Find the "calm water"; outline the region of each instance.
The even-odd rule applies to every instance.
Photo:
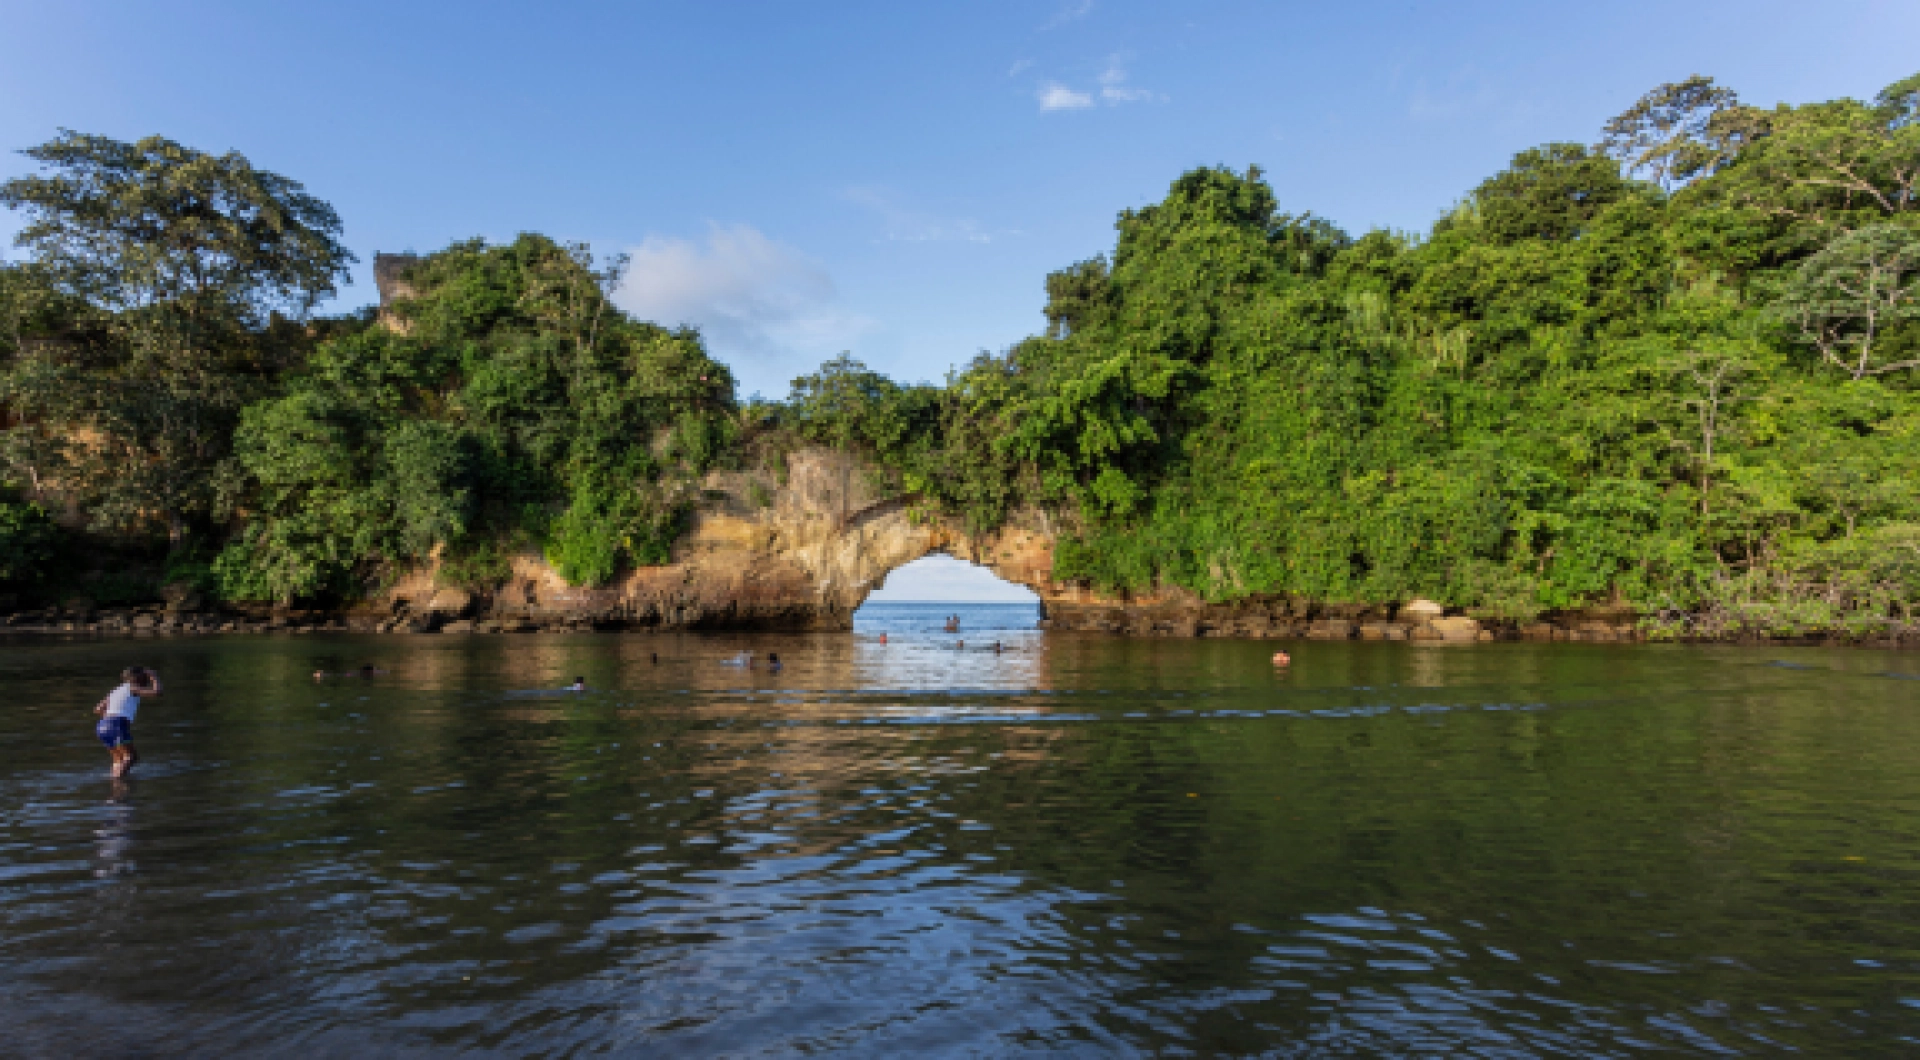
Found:
[[[948,607],[862,615],[856,634],[807,636],[247,637],[0,645],[0,1052],[30,1055],[790,1054],[1343,1054],[1612,1055],[1640,1053],[1912,1055],[1920,1022],[1920,658],[1878,652],[1567,645],[1300,644],[1292,673],[1274,674],[1262,642],[1122,640],[1031,632],[1031,611],[968,611],[960,638],[937,632]],[[128,661],[159,666],[168,686],[137,722],[141,775],[115,787],[88,711]],[[393,671],[379,679],[313,682],[310,671],[369,662]],[[788,660],[779,674],[719,665],[748,647]],[[552,693],[578,673],[595,691]]]

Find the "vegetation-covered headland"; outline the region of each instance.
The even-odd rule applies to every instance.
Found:
[[[1588,619],[1654,636],[1912,638],[1920,568],[1920,74],[1865,100],[1754,108],[1704,77],[1658,87],[1605,127],[1597,144],[1554,143],[1522,152],[1422,235],[1377,230],[1357,237],[1279,204],[1257,170],[1194,169],[1157,204],[1120,214],[1113,252],[1048,275],[1045,332],[972,361],[937,385],[898,385],[845,356],[798,380],[783,402],[742,401],[695,331],[635,321],[611,302],[623,264],[536,235],[381,262],[393,298],[358,316],[315,316],[352,263],[335,212],[293,180],[157,138],[130,144],[71,132],[29,151],[40,173],[0,185],[0,201],[24,214],[23,259],[0,267],[0,404],[4,409],[0,587],[21,622],[87,621],[91,609],[169,599],[175,606],[379,612],[383,627],[428,628],[442,594],[447,618],[575,591],[587,618],[640,617],[612,601],[651,585],[646,622],[797,621],[792,593],[828,593],[841,611],[906,552],[940,546],[1016,567],[1079,624],[1144,631],[1407,635],[1429,600],[1492,631],[1553,635]],[[776,575],[735,574],[733,611],[667,592],[723,543],[755,556],[811,551]],[[868,537],[881,517],[922,534],[905,544]],[[804,515],[821,528],[810,541],[782,540]]]

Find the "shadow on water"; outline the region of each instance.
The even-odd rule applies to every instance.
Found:
[[[1909,1053],[1920,1019],[1915,840],[1920,821],[1920,729],[1901,657],[1874,653],[1569,645],[1309,644],[1279,673],[1261,642],[1129,640],[1046,634],[972,615],[958,636],[908,627],[796,636],[261,637],[0,645],[0,681],[15,694],[0,739],[0,1012],[21,1051],[310,1054],[320,1052],[1016,1053],[1026,1051],[1612,1054],[1638,1051]],[[87,710],[128,661],[161,668],[168,692],[140,712],[136,779],[112,785]],[[314,682],[310,673],[371,663],[388,675]],[[751,650],[753,669],[718,665]]]

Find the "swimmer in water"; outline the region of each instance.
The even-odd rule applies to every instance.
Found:
[[[587,691],[587,687],[584,676],[576,676],[574,683],[566,688],[567,691],[582,692]]]
[[[657,652],[650,655],[652,665],[658,665],[659,661]]]
[[[1284,651],[1276,651],[1273,655],[1271,661],[1275,667],[1286,667],[1290,665],[1291,659],[1289,654]]]
[[[131,744],[131,726],[143,699],[162,693],[158,673],[145,667],[129,667],[122,672],[123,683],[111,691],[93,710],[101,718],[96,727],[96,735],[109,750],[112,760],[111,775],[117,779],[126,776],[138,761],[139,756]]]
[[[371,678],[386,674],[388,671],[378,668],[371,664],[367,664],[352,673],[360,678]]]
[[[1001,654],[1003,650],[1001,642],[995,641],[993,645],[993,650],[995,654]]]
[[[772,672],[777,672],[783,669],[783,665],[777,653],[770,652],[768,656],[768,669]]]
[[[888,642],[888,636],[885,632],[879,633],[878,643],[885,646]]]

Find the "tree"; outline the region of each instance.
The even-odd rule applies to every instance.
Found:
[[[852,453],[856,447],[871,450],[885,450],[905,436],[908,426],[902,388],[845,352],[822,365],[818,371],[792,380],[789,402],[805,436],[833,446],[841,452],[841,523],[851,518]]]
[[[29,582],[45,576],[57,549],[57,529],[45,510],[36,504],[0,498],[0,584]]]
[[[1848,99],[1751,113],[1759,131],[1740,155],[1738,165],[1729,166],[1721,193],[1731,202],[1788,220],[1822,234],[1904,214],[1915,208],[1920,186],[1920,124],[1912,121],[1916,78],[1910,78],[1884,90],[1876,107]]]
[[[1661,84],[1603,126],[1603,139],[1595,149],[1619,161],[1628,174],[1644,172],[1666,190],[1714,170],[1728,161],[1739,141],[1715,136],[1724,124],[1714,120],[1739,102],[1733,90],[1714,84],[1713,79],[1696,74],[1680,82]]]
[[[1898,224],[1879,224],[1843,234],[1799,266],[1787,280],[1775,311],[1796,323],[1804,339],[1818,348],[1824,361],[1847,370],[1855,380],[1920,365],[1920,358],[1875,361],[1876,343],[1901,323],[1920,318],[1920,236]]]
[[[0,202],[28,216],[16,242],[32,252],[37,273],[55,294],[84,307],[78,337],[22,353],[0,380],[0,396],[27,420],[9,433],[8,456],[63,492],[80,495],[97,526],[130,530],[155,513],[164,520],[173,549],[183,548],[191,520],[211,511],[213,471],[226,456],[240,408],[263,391],[265,374],[285,365],[304,335],[282,317],[301,319],[334,290],[353,257],[337,240],[341,224],[332,209],[286,177],[256,168],[238,153],[211,156],[156,136],[130,143],[63,130],[59,137],[26,152],[45,172],[0,184]]]
[[[568,582],[591,586],[611,580],[623,564],[664,563],[705,470],[730,445],[733,382],[726,369],[706,356],[697,335],[634,321],[607,300],[621,261],[598,265],[589,248],[525,234],[505,246],[466,240],[407,266],[409,295],[389,308],[398,327],[366,322],[318,343],[279,395],[246,408],[235,445],[245,530],[221,555],[217,571],[231,596],[283,600],[322,594],[353,595],[392,571],[440,559],[440,576],[476,586],[504,573],[513,554],[539,551]]]
[[[238,314],[246,323],[261,325],[273,310],[303,316],[331,293],[354,258],[337,240],[341,223],[332,208],[291,179],[256,168],[238,153],[211,156],[157,136],[130,143],[64,130],[56,139],[22,152],[52,172],[13,179],[0,186],[0,203],[28,212],[29,221],[16,238],[64,289],[105,308],[123,311],[176,303],[190,314]]]
[[[1916,73],[1883,89],[1875,96],[1876,110],[1889,130],[1898,130],[1920,121],[1920,73]]]
[[[1479,185],[1471,197],[1479,227],[1497,242],[1508,243],[1526,239],[1569,240],[1579,236],[1589,221],[1606,206],[1627,196],[1630,189],[1615,165],[1579,144],[1555,143],[1517,153],[1508,169]]]
[[[1104,310],[1110,297],[1109,271],[1106,259],[1097,257],[1049,274],[1046,280],[1047,302],[1044,311],[1049,324],[1047,334],[1053,338],[1064,338],[1092,324]]]
[[[1682,406],[1693,412],[1697,421],[1698,447],[1689,440],[1680,444],[1692,452],[1697,468],[1697,486],[1700,496],[1700,509],[1703,517],[1710,515],[1710,490],[1717,445],[1727,432],[1725,418],[1733,405],[1755,399],[1740,390],[1742,379],[1751,371],[1751,363],[1738,353],[1720,349],[1686,351],[1671,366],[1676,375],[1684,375],[1694,388],[1682,401]]]

